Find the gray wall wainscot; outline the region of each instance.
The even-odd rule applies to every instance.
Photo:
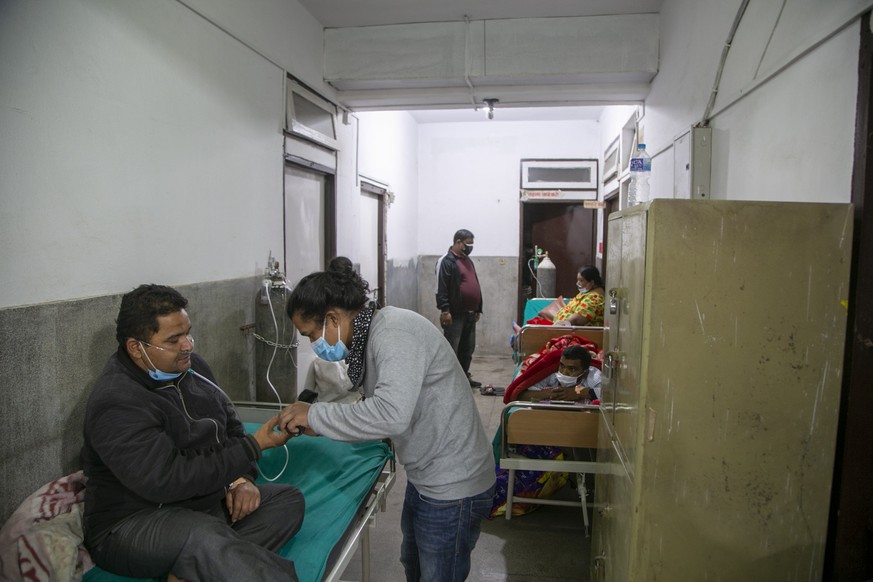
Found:
[[[475,354],[490,356],[510,356],[509,336],[512,332],[512,322],[516,320],[518,277],[518,257],[497,257],[472,255],[471,258],[475,266],[483,295],[483,312],[476,330],[476,347]],[[439,326],[439,313],[436,308],[435,295],[436,284],[435,267],[438,256],[424,255],[419,258],[418,312],[432,321],[434,325]]]
[[[419,311],[418,298],[418,264],[418,260],[410,259],[403,262],[388,260],[386,276],[387,285],[386,296],[386,303],[389,305],[414,311]]]
[[[38,488],[54,479],[78,470],[85,408],[89,393],[110,355],[116,350],[115,319],[121,297],[114,295],[4,309],[0,310],[0,351],[4,373],[0,379],[0,474],[7,475],[0,500],[0,523],[4,523],[21,502]],[[240,326],[254,321],[255,296],[260,286],[260,276],[176,287],[188,300],[197,350],[209,363],[222,387],[233,400],[248,400],[247,395],[253,391],[252,338],[241,331]]]

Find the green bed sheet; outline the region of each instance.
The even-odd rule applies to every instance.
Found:
[[[288,465],[281,477],[273,482],[291,484],[302,491],[306,504],[305,517],[300,531],[278,553],[294,561],[299,580],[303,582],[316,582],[323,579],[331,550],[341,538],[374,485],[391,453],[384,442],[344,443],[320,437],[299,436],[288,441],[289,459]],[[281,447],[266,451],[259,464],[262,475],[257,482],[267,482],[262,476],[274,477],[282,468],[285,458]],[[84,575],[83,582],[118,582],[140,580],[111,574],[95,566]],[[259,427],[258,423],[245,423],[246,431],[253,432]]]
[[[525,322],[538,316],[538,313],[545,308],[555,300],[555,298],[531,298],[526,300],[524,311],[523,322]],[[568,303],[569,299],[564,299],[564,304]],[[519,324],[524,326],[524,323]]]

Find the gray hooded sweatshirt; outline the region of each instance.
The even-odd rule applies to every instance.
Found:
[[[338,441],[361,441],[391,438],[395,446],[399,462],[405,466],[408,479],[423,495],[442,500],[460,499],[482,493],[495,483],[495,472],[492,448],[477,411],[468,380],[448,342],[434,324],[415,312],[386,306],[376,312],[371,323],[364,364],[364,400],[353,404],[315,402],[308,411],[309,426],[318,434]]]

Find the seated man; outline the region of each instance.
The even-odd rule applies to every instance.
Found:
[[[595,367],[591,366],[591,356],[589,351],[580,345],[572,345],[565,348],[561,354],[560,362],[558,370],[525,390],[518,395],[517,399],[534,401],[549,400],[574,401],[590,401],[599,400],[601,384],[601,371]]]
[[[305,512],[302,494],[292,486],[254,483],[262,450],[285,444],[289,435],[274,431],[278,418],[271,419],[253,435],[247,434],[231,403],[216,384],[210,367],[194,352],[186,299],[171,287],[144,284],[123,296],[117,319],[118,350],[109,359],[87,402],[82,460],[87,480],[84,517],[85,544],[95,563],[107,571],[129,577],[145,578],[169,575],[186,580],[297,580],[294,564],[275,554],[299,529]]]

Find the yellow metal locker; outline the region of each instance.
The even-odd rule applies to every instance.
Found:
[[[610,216],[606,308],[609,352],[605,355],[599,456],[616,469],[596,480],[595,495],[600,508],[594,519],[592,553],[593,579],[614,581],[757,580],[816,580],[821,579],[838,414],[851,246],[852,210],[849,204],[657,200]]]

